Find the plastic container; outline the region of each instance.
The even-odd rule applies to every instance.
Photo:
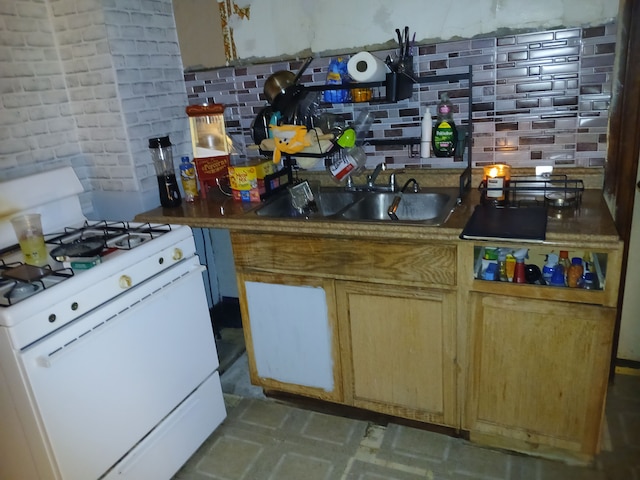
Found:
[[[374,121],[374,117],[372,113],[367,109],[363,109],[356,118],[352,126],[352,127],[355,132],[355,146],[362,146],[365,142],[368,134]]]
[[[41,220],[41,215],[37,213],[32,213],[14,217],[10,220],[19,243],[20,249],[24,257],[26,264],[42,267],[48,264],[48,258],[43,232]]]
[[[180,173],[184,194],[184,201],[192,203],[198,195],[198,191],[196,179],[195,166],[190,160],[188,156],[181,156]]]
[[[352,175],[358,175],[363,172],[367,157],[366,153],[362,147],[356,146],[351,148],[340,149],[332,158],[331,164],[327,166],[327,168],[333,179],[339,183],[345,180]]]
[[[181,197],[175,173],[173,162],[172,146],[169,136],[159,137],[149,139],[149,147],[156,172],[159,190],[160,202],[163,207],[169,208],[181,205]]]
[[[429,158],[431,155],[431,148],[433,128],[433,124],[432,120],[431,111],[428,106],[423,117],[421,124],[421,158]]]

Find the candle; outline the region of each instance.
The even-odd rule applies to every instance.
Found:
[[[486,190],[485,195],[486,198],[496,202],[504,202],[506,199],[506,190],[503,189],[507,187],[510,179],[510,166],[505,164],[494,164],[483,167]]]

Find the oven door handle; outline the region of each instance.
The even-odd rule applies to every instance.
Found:
[[[61,345],[47,353],[37,356],[35,361],[39,367],[50,368],[54,366],[55,362],[82,345],[88,340],[98,338],[96,336],[111,326],[125,314],[141,309],[148,300],[172,286],[185,281],[194,274],[200,274],[208,268],[196,262],[192,264],[183,264],[175,273],[168,282],[162,274],[153,280],[139,285],[116,298],[111,304],[112,312],[108,313],[103,317],[97,318],[92,325],[79,331],[76,336],[68,339]],[[169,273],[168,269],[163,273]],[[108,308],[109,304],[103,307]],[[124,304],[122,300],[127,300]],[[113,308],[114,304],[118,308]]]

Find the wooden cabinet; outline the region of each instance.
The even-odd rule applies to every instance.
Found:
[[[474,442],[541,455],[588,462],[599,450],[614,325],[621,256],[620,244],[598,244],[600,279],[597,291],[481,280],[476,269],[480,247],[468,241],[453,242],[399,238],[391,242],[384,239],[295,234],[233,232],[232,241],[238,274],[241,305],[252,382],[266,388],[309,396],[396,416],[466,430]],[[543,252],[551,246],[531,247],[530,258],[544,260]]]
[[[433,289],[396,287],[341,281],[337,286],[338,312],[346,402],[354,406],[411,419],[451,426],[456,426],[455,320],[455,293]]]
[[[608,377],[609,359],[616,309],[593,305],[517,298],[477,293],[472,293],[471,298],[469,388],[466,411],[465,428],[471,431],[471,438],[505,447],[553,455],[554,451],[571,452],[577,459],[588,460],[598,449]]]
[[[456,333],[456,249],[455,245],[401,240],[391,243],[384,240],[294,235],[239,233],[233,232],[232,241],[238,274],[240,301],[252,382],[263,387],[327,400],[407,418],[451,426],[457,426],[455,337]],[[330,366],[334,383],[333,389],[303,377],[305,369],[315,378]],[[327,328],[331,333],[325,337],[332,343],[324,348],[322,358],[317,353],[307,358],[314,338],[323,336]],[[274,373],[274,366],[266,363],[283,355],[290,361]],[[309,287],[319,288],[324,292],[313,299],[302,293]],[[256,282],[260,282],[261,295],[252,295]]]
[[[475,248],[474,274],[477,279],[468,281],[470,291],[467,327],[466,386],[462,427],[470,432],[470,438],[480,443],[552,457],[570,458],[587,463],[598,453],[608,380],[611,349],[615,324],[621,248],[616,243],[600,247],[592,255],[597,262],[600,280],[598,290],[532,285],[479,280],[479,247]],[[540,246],[530,248],[530,259],[543,259],[552,246]],[[558,246],[556,250],[571,250],[570,246]]]

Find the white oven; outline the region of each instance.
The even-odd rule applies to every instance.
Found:
[[[73,269],[52,260],[32,295],[12,297],[23,282],[14,280],[15,272],[22,274],[26,268],[15,261],[21,255],[12,250],[0,256],[0,460],[0,478],[85,480],[98,479],[168,480],[226,417],[217,368],[218,360],[198,256],[190,229],[183,226],[138,224],[122,222],[86,222],[55,234],[50,249],[59,247],[61,236],[78,241],[77,231],[106,231],[109,238],[137,238],[134,248],[128,239],[124,248],[105,247],[92,269]]]

